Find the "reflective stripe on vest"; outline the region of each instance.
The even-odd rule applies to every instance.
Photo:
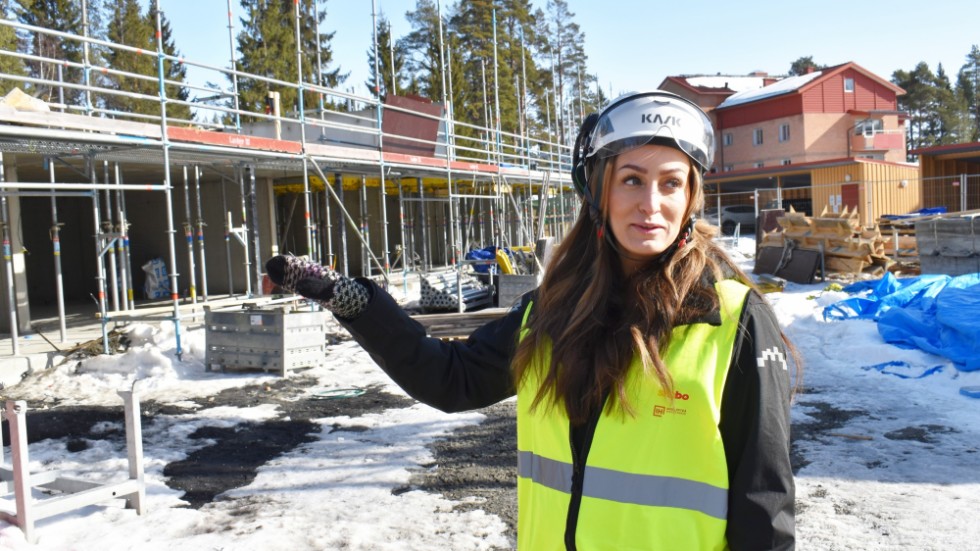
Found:
[[[583,491],[584,496],[631,504],[682,508],[697,511],[719,519],[727,519],[727,491],[711,485],[677,478],[626,473],[613,470],[587,466]],[[518,455],[518,475],[547,487],[565,493],[571,493],[572,465],[521,451]]]
[[[674,328],[664,359],[674,381],[675,396],[667,397],[653,374],[645,374],[638,361],[633,362],[625,384],[634,415],[629,416],[616,409],[603,412],[588,450],[575,539],[579,550],[594,549],[726,549],[725,531],[727,523],[728,489],[727,464],[718,426],[722,394],[747,287],[732,280],[716,283],[721,305],[722,325],[695,324]],[[567,417],[563,408],[540,404],[534,412],[528,410],[539,389],[538,375],[550,359],[550,349],[540,355],[541,365],[533,365],[518,390],[518,547],[523,550],[562,549],[572,487],[573,462]]]

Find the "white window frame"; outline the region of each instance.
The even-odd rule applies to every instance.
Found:
[[[724,165],[723,172],[730,172],[734,170],[734,166],[730,164],[726,164],[728,165]]]
[[[855,89],[855,82],[853,78],[846,77],[848,78],[844,78],[844,93],[853,93]]]
[[[765,166],[763,161],[757,161],[753,163],[753,168],[762,168]]]
[[[882,119],[866,119],[858,122],[855,126],[855,135],[862,135],[866,137],[871,137],[878,133],[884,133],[884,124]]]
[[[753,130],[753,145],[758,146],[764,144],[764,136],[762,128],[758,128]]]
[[[791,136],[790,129],[790,124],[781,124],[779,128],[779,142],[785,142],[789,141]]]
[[[723,134],[723,145],[727,147],[733,145],[734,139],[733,134],[729,132]]]
[[[781,165],[784,166],[790,165],[792,164],[792,160],[790,159],[784,159],[781,161]]]

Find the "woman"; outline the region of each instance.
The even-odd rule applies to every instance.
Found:
[[[702,177],[713,161],[713,131],[709,119],[692,103],[661,90],[624,96],[584,122],[575,145],[573,181],[585,201],[573,228],[555,252],[540,288],[526,296],[509,314],[476,330],[465,343],[433,340],[369,279],[352,280],[296,257],[274,257],[267,266],[271,279],[330,308],[375,361],[414,398],[448,412],[484,407],[517,394],[518,431],[518,547],[525,550],[568,549],[794,549],[794,486],[789,456],[789,403],[791,388],[787,357],[793,353],[767,304],[743,274],[711,240],[717,229],[694,220],[703,200]]]

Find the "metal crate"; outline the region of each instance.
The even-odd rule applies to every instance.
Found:
[[[267,372],[276,372],[285,377],[290,369],[319,366],[325,361],[326,347],[326,312],[286,312],[282,310],[269,310],[254,309],[232,312],[206,312],[206,370],[249,369],[261,369]]]
[[[540,282],[539,275],[523,275],[501,274],[499,276],[498,303],[498,307],[510,307],[518,301],[522,295],[537,288]]]

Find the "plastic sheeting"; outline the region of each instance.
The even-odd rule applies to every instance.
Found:
[[[843,290],[857,295],[826,307],[823,312],[825,320],[868,319],[877,320],[879,333],[886,342],[905,348],[916,348],[948,358],[962,371],[980,371],[980,273],[953,277],[946,275],[929,275],[899,279],[890,273],[881,279],[852,284]]]

